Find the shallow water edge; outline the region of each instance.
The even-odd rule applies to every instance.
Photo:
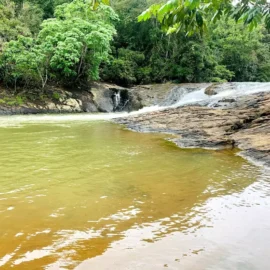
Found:
[[[171,142],[164,140],[169,135],[161,134],[142,134],[130,131],[114,123],[107,121],[91,121],[88,116],[65,115],[61,116],[37,116],[0,118],[0,145],[1,149],[0,162],[0,235],[1,239],[0,252],[0,264],[3,269],[75,269],[162,269],[168,265],[169,269],[195,269],[196,264],[217,269],[227,269],[241,265],[244,270],[251,264],[255,270],[264,269],[268,252],[269,202],[269,175],[262,168],[254,166],[235,154],[234,150],[207,151],[202,149],[180,149]]]

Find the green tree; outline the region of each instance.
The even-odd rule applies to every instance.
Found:
[[[184,82],[194,82],[214,80],[231,80],[233,75],[225,66],[218,63],[218,59],[209,46],[205,39],[197,35],[191,37],[187,37],[182,33],[168,36],[161,31],[158,21],[154,19],[144,22],[138,23],[137,18],[139,14],[149,6],[150,2],[145,0],[137,0],[125,1],[121,0],[113,5],[116,10],[119,14],[120,20],[116,26],[118,34],[114,42],[113,56],[110,64],[105,67],[102,75],[104,80],[113,80],[118,83],[123,84],[130,84],[156,82],[161,82],[169,80],[174,80]],[[144,55],[144,60],[137,62],[136,59],[131,60],[123,55],[123,47],[126,53],[132,51],[136,54]]]
[[[21,36],[17,41],[11,41],[8,43],[2,58],[1,63],[4,69],[4,78],[7,83],[14,83],[16,92],[17,83],[22,81],[28,83],[35,78],[36,70],[38,63],[37,58],[36,60],[37,54],[33,51],[33,47],[34,39]]]
[[[14,3],[8,0],[2,0],[0,3],[0,52],[1,52],[3,48],[3,44],[11,40],[15,40],[17,39],[19,35],[30,36],[31,36],[31,32],[28,26],[21,19],[16,16],[15,11],[15,7]]]
[[[69,3],[73,1],[71,0],[28,0],[35,4],[39,6],[42,9],[43,13],[43,18],[46,19],[54,17],[54,12],[57,6],[67,3]]]
[[[150,2],[143,0],[136,1],[134,0],[127,1],[121,0],[112,4],[119,14],[120,20],[116,26],[118,34],[113,44],[114,48],[110,64],[106,65],[103,69],[102,75],[104,80],[108,80],[125,85],[152,82],[161,82],[171,80],[179,82],[226,81],[237,80],[258,81],[270,79],[268,71],[269,69],[269,43],[266,39],[266,35],[263,30],[262,26],[259,26],[251,32],[241,21],[237,23],[232,19],[227,22],[225,15],[215,23],[209,19],[208,28],[208,32],[203,35],[195,33],[191,36],[187,35],[184,30],[167,36],[161,28],[159,22],[155,17],[144,22],[138,23],[137,16],[149,6]],[[134,60],[130,61],[123,53],[123,47],[126,54],[131,51],[135,54],[140,54],[144,55],[144,60],[138,63]]]
[[[40,81],[43,88],[49,79],[52,79],[64,82],[69,83],[79,80],[98,79],[99,75],[99,66],[101,62],[107,60],[110,49],[110,42],[116,31],[111,21],[117,20],[117,16],[110,6],[100,5],[95,11],[91,8],[90,1],[79,0],[75,0],[71,3],[58,6],[55,12],[55,18],[46,20],[42,23],[42,29],[39,33],[36,39],[20,37],[17,41],[12,41],[6,44],[2,57],[2,66],[4,70],[4,79],[8,82],[13,81],[16,86],[18,81],[26,83]]]
[[[107,81],[112,81],[112,80],[116,83],[124,85],[129,85],[134,84],[138,82],[139,78],[143,72],[142,68],[145,58],[144,54],[139,52],[127,49],[120,48],[117,53],[117,57],[112,57],[112,58],[102,71],[102,78]]]
[[[26,25],[29,30],[30,30],[32,35],[35,36],[37,35],[40,29],[40,26],[43,20],[43,15],[44,15],[43,11],[38,5],[34,4],[29,1],[30,2],[25,2],[21,11],[19,15],[18,14],[18,18],[22,24]]]
[[[224,65],[234,73],[234,80],[239,81],[253,81],[270,80],[269,60],[270,54],[269,42],[262,42],[265,36],[263,27],[259,26],[251,32],[241,23],[236,24],[232,19],[228,20],[223,18],[218,22],[210,27],[209,39],[209,44],[219,59],[218,61]]]
[[[55,13],[56,18],[45,21],[42,25],[42,29],[39,34],[38,39],[39,43],[46,43],[55,49],[51,59],[50,64],[52,71],[56,74],[67,79],[89,78],[94,79],[98,79],[99,75],[99,66],[101,62],[107,60],[110,49],[110,43],[114,34],[116,33],[112,21],[117,20],[117,16],[109,6],[100,5],[97,10],[93,11],[89,2],[81,0],[75,0],[69,4],[64,4],[57,7]]]

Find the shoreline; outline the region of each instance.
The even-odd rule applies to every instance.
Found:
[[[201,147],[193,146],[186,147],[178,145],[172,138],[166,138],[165,136],[164,140],[168,142],[173,143],[173,145],[180,149],[185,149],[189,150],[196,149],[201,149],[203,150],[214,151],[231,150],[235,150],[236,151],[233,155],[239,156],[244,159],[248,162],[258,167],[260,167],[267,170],[270,170],[270,164],[266,163],[262,160],[253,156],[248,155],[243,149],[237,147],[227,148],[203,147],[202,145]],[[153,131],[143,132],[128,128],[123,124],[115,122],[115,119],[113,119],[113,122],[122,126],[126,129],[133,132],[146,133],[152,133],[157,134],[157,133],[166,135],[170,135],[175,136],[175,134],[171,133],[159,132]]]
[[[74,113],[81,115],[85,113],[89,113],[89,119],[100,120],[110,120],[115,123],[121,124],[130,130],[145,133],[157,133],[170,134],[175,137],[169,140],[179,147],[188,149],[197,148],[214,150],[223,149],[240,149],[240,155],[253,163],[270,168],[270,91],[258,92],[251,94],[216,99],[215,104],[200,102],[174,106],[177,101],[182,101],[189,94],[197,94],[200,89],[199,95],[203,94],[202,90],[208,88],[213,92],[225,91],[235,89],[239,83],[213,84],[202,83],[198,84],[177,84],[142,85],[127,89],[105,83],[92,85],[91,91],[68,92],[61,89],[53,89],[50,93],[61,93],[57,100],[47,99],[43,104],[31,103],[20,106],[9,106],[0,102],[0,116],[59,115],[68,115]],[[118,93],[131,100],[129,106],[126,111],[118,112],[114,108],[114,93]],[[265,84],[243,83],[238,91],[246,91],[243,87],[248,86],[252,89]],[[124,113],[124,115],[114,118],[113,114]],[[152,106],[161,106],[159,110],[153,110]],[[147,110],[136,113],[140,108],[146,108]],[[212,98],[210,94],[210,101],[215,100],[215,93]],[[134,111],[129,116],[128,111]],[[124,97],[122,102],[126,103]],[[3,108],[8,110],[3,112]],[[106,112],[110,114],[105,116]]]
[[[168,140],[174,143],[180,148],[200,148],[213,150],[224,149],[240,149],[239,155],[256,165],[262,166],[270,168],[270,93],[257,93],[255,94],[241,97],[227,107],[211,108],[204,106],[198,106],[198,104],[190,105],[174,108],[170,108],[143,114],[113,119],[114,122],[120,124],[133,131],[145,133],[157,133],[170,134],[176,137]]]

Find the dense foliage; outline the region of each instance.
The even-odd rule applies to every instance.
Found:
[[[38,82],[44,87],[48,80],[56,80],[71,84],[78,80],[99,79],[99,66],[101,62],[107,60],[110,49],[110,42],[115,33],[115,29],[112,22],[118,18],[110,6],[100,5],[97,10],[93,11],[89,2],[81,0],[75,0],[72,2],[57,6],[54,13],[55,17],[44,21],[41,25],[41,29],[36,37],[31,37],[19,36],[15,39],[5,44],[1,59],[2,72],[4,81],[17,85],[17,82],[28,84],[34,84]]]
[[[34,85],[44,89],[46,84],[51,82],[71,85],[98,79],[109,81],[124,85],[170,81],[184,82],[221,81],[270,81],[270,37],[266,29],[268,12],[258,18],[263,7],[267,11],[264,1],[257,1],[260,5],[250,19],[244,16],[254,10],[255,5],[249,5],[248,10],[238,10],[238,17],[233,13],[228,12],[228,6],[219,7],[220,12],[213,17],[210,12],[203,13],[203,24],[209,29],[203,33],[198,26],[198,19],[195,14],[195,24],[190,28],[177,27],[166,22],[175,6],[167,4],[176,1],[171,1],[164,5],[158,0],[124,0],[112,1],[112,6],[108,6],[109,0],[0,0],[0,80],[16,89],[18,85],[28,88]],[[142,13],[153,4],[159,8],[155,14],[158,18],[154,17],[142,22],[138,22],[138,16],[143,13],[141,19],[153,16],[153,10]],[[190,8],[193,2],[192,10],[200,12],[202,1],[189,0],[185,8]],[[175,33],[169,35],[165,32],[168,30]],[[163,10],[162,21],[159,13]],[[191,29],[192,35],[186,35]],[[210,3],[222,1],[217,0]]]
[[[145,0],[133,0],[127,1],[121,0],[113,5],[120,17],[120,20],[117,25],[118,35],[115,39],[113,45],[113,56],[110,63],[102,70],[104,79],[113,81],[124,84],[158,82],[173,80],[180,82],[223,81],[269,81],[270,77],[269,56],[270,58],[269,37],[263,25],[260,25],[252,31],[242,22],[236,23],[234,19],[227,19],[225,15],[216,22],[211,22],[211,18],[209,18],[208,31],[202,35],[198,33],[190,36],[184,31],[168,35],[162,31],[161,26],[157,19],[152,19],[145,22],[137,23],[137,17],[152,3]]]

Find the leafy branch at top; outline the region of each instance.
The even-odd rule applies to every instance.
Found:
[[[259,24],[264,22],[266,28],[270,29],[270,4],[265,0],[244,0],[238,1],[235,5],[233,0],[170,0],[165,3],[155,4],[151,6],[139,16],[138,21],[145,21],[155,16],[162,26],[162,27],[168,34],[176,32],[183,31],[188,35],[192,35],[196,32],[202,32],[207,28],[207,24],[211,21],[216,22],[224,15],[233,19],[238,22],[240,21],[249,26],[250,30],[251,30]]]

